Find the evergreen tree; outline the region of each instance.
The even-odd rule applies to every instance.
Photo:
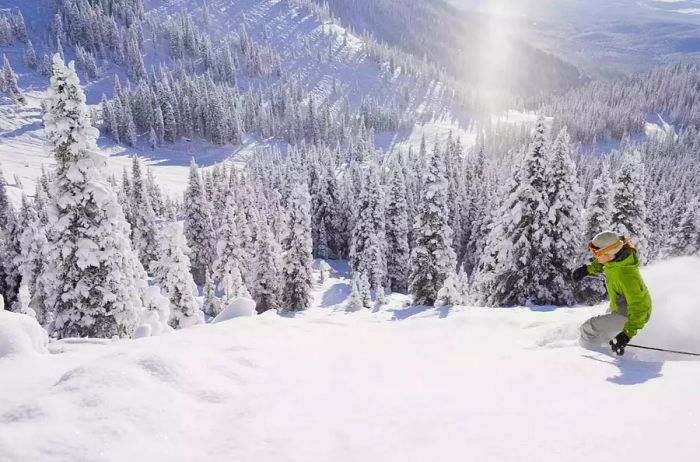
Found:
[[[255,298],[257,310],[260,313],[269,310],[280,310],[280,285],[279,281],[281,273],[281,264],[279,256],[281,252],[272,232],[266,221],[262,220],[258,236],[256,242],[256,262],[254,278],[255,284]]]
[[[149,145],[151,149],[151,150],[155,150],[158,145],[158,138],[155,131],[153,127],[151,127],[149,133]]]
[[[462,266],[458,272],[452,272],[447,278],[438,293],[435,306],[451,306],[458,305],[463,306],[469,304],[469,282],[468,275]]]
[[[346,303],[346,311],[359,311],[364,308],[371,309],[371,296],[369,283],[365,274],[361,272],[354,272],[353,275],[351,284],[352,288],[351,294]]]
[[[240,269],[242,261],[247,258],[240,244],[241,235],[237,225],[237,217],[238,213],[232,192],[226,198],[225,205],[223,208],[221,223],[217,232],[218,240],[216,244],[216,260],[214,261],[213,268],[214,279],[218,281],[219,289],[230,294],[233,297],[237,296],[243,283]]]
[[[25,22],[21,11],[18,11],[16,15],[12,20],[13,26],[13,32],[15,36],[19,41],[26,42],[28,39],[27,32]]]
[[[36,69],[37,65],[37,58],[36,53],[33,47],[31,40],[29,40],[25,46],[24,55],[24,62],[29,68]]]
[[[206,276],[204,288],[204,295],[203,310],[205,314],[211,317],[216,317],[220,313],[222,308],[221,304],[221,300],[216,296],[215,289],[215,285],[210,271]]]
[[[558,306],[569,306],[574,304],[573,284],[570,277],[570,273],[577,263],[577,258],[583,245],[581,234],[582,191],[578,183],[577,171],[572,158],[570,139],[568,133],[564,127],[560,132],[552,145],[549,164],[551,168],[547,178],[548,182],[549,206],[549,220],[544,230],[546,238],[550,240],[551,254],[549,258],[551,265],[550,279],[548,283],[553,297],[550,302]]]
[[[174,110],[170,102],[166,101],[162,109],[162,116],[164,129],[163,133],[163,137],[165,141],[172,143],[178,140],[177,123],[175,116]]]
[[[621,165],[617,175],[614,197],[614,210],[612,218],[613,229],[622,236],[633,241],[643,262],[646,260],[648,230],[646,220],[646,197],[644,189],[644,165],[639,151],[632,151],[628,150],[623,153]]]
[[[684,256],[689,255],[693,256],[700,255],[700,200],[696,197],[690,201],[681,217],[677,228],[669,240],[669,254],[672,256]]]
[[[8,308],[14,306],[17,301],[18,292],[21,282],[21,275],[18,261],[21,251],[21,244],[20,240],[21,228],[20,218],[13,207],[9,207],[6,212],[6,226],[0,230],[0,265],[2,268],[1,275],[3,276],[2,285],[5,302]]]
[[[448,275],[455,271],[456,263],[456,257],[452,248],[452,231],[449,226],[447,199],[448,185],[446,177],[445,166],[437,145],[429,157],[421,190],[418,212],[414,225],[415,245],[412,251],[411,259],[410,291],[414,298],[414,303],[420,305],[433,305],[438,293]]]
[[[53,73],[48,103],[44,118],[46,135],[52,145],[57,164],[48,205],[47,245],[44,253],[45,265],[40,276],[47,294],[47,304],[55,313],[53,332],[57,337],[82,336],[110,338],[115,335],[126,337],[133,333],[143,306],[137,288],[140,281],[136,266],[137,262],[129,240],[129,228],[115,194],[103,173],[106,167],[106,158],[97,151],[96,140],[99,132],[92,127],[84,96],[72,62],[67,68],[58,54],[53,57]]]
[[[140,161],[137,156],[134,156],[132,162],[132,182],[130,191],[131,195],[130,199],[132,215],[132,239],[133,245],[139,256],[140,261],[145,268],[148,268],[150,263],[156,256],[158,251],[156,221],[156,216],[152,206],[146,180],[142,174]]]
[[[44,263],[42,253],[47,243],[43,225],[34,203],[30,202],[23,196],[23,206],[20,224],[20,253],[16,258],[15,262],[21,274],[22,285],[27,286],[29,291],[34,295],[31,300],[31,307],[34,311],[37,319],[43,326],[46,322],[46,310],[41,289],[37,287],[37,281],[42,271]]]
[[[2,171],[0,168],[0,258],[3,258],[0,261],[0,294],[6,295],[8,292],[7,280],[12,274],[12,269],[5,250],[11,245],[12,237],[12,231],[11,226],[14,213],[14,209],[7,194],[6,181]],[[7,310],[11,306],[10,302],[6,300],[7,304]]]
[[[319,283],[323,284],[327,280],[331,273],[332,268],[331,267],[326,261],[327,260],[321,260],[319,264]]]
[[[191,165],[188,185],[184,199],[184,230],[188,245],[191,250],[193,275],[196,283],[203,283],[207,271],[211,269],[214,259],[214,240],[211,206],[206,194],[198,168],[193,158]]]
[[[356,204],[357,208],[355,223],[352,234],[351,251],[351,262],[353,271],[358,271],[364,273],[370,282],[372,289],[376,290],[379,286],[383,286],[386,278],[386,244],[384,194],[380,182],[378,167],[375,163],[371,163],[365,175],[360,195]]]
[[[289,216],[288,222],[289,227],[284,244],[284,258],[282,271],[283,279],[283,292],[282,309],[286,311],[299,311],[307,309],[310,305],[312,284],[312,249],[310,207],[310,198],[307,186],[304,181],[296,181],[292,187],[288,210]]]
[[[316,252],[315,252],[318,258],[325,259],[329,258],[330,252],[328,241],[327,228],[325,218],[322,218],[318,228],[318,238],[317,242],[315,246]]]
[[[588,242],[599,233],[610,228],[613,210],[613,185],[608,159],[602,161],[598,172],[592,186],[587,202],[584,216],[585,224],[584,228],[583,243]],[[594,305],[603,301],[607,296],[607,290],[604,282],[601,278],[588,277],[580,281],[576,288],[576,299],[588,305]],[[590,258],[588,250],[584,247],[582,252],[586,252],[579,259]]]
[[[464,196],[464,204],[462,208],[463,215],[461,221],[463,227],[461,251],[462,250],[461,260],[467,274],[472,274],[477,267],[490,228],[490,220],[493,209],[493,187],[494,181],[486,170],[484,147],[480,146],[473,157],[467,163],[468,185],[465,185]]]
[[[165,139],[165,126],[164,122],[163,113],[159,105],[156,103],[153,111],[154,113],[154,126],[152,127],[154,130],[156,135],[157,145],[160,145]]]
[[[164,226],[160,240],[161,245],[158,254],[158,258],[150,263],[150,271],[165,296],[169,298],[171,304],[170,319],[169,323],[175,330],[203,323],[204,319],[197,298],[197,288],[190,271],[190,260],[188,256],[189,250],[177,223],[172,221]]]
[[[534,138],[520,165],[516,167],[512,178],[506,186],[506,197],[495,216],[496,220],[488,238],[486,250],[481,259],[475,281],[476,294],[486,306],[542,305],[550,304],[557,296],[551,292],[552,265],[549,259],[552,254],[552,240],[544,231],[549,227],[549,211],[547,190],[548,160],[544,120],[540,118],[537,124]]]
[[[0,72],[0,92],[4,92],[15,98],[16,101],[22,104],[25,102],[24,99],[19,90],[17,82],[17,76],[11,66],[7,57],[3,53],[3,66]]]
[[[165,215],[165,207],[162,195],[160,188],[157,183],[152,169],[148,167],[146,178],[146,185],[151,204],[153,208],[156,215],[161,217]]]
[[[610,228],[611,224],[613,209],[613,184],[608,160],[603,160],[597,175],[593,182],[592,188],[586,204],[585,219],[585,225],[584,240],[590,240],[597,234]]]
[[[122,113],[124,130],[123,135],[121,138],[123,142],[130,146],[134,146],[137,140],[137,135],[132,113],[130,105],[124,105]]]
[[[405,292],[408,288],[408,283],[410,255],[410,250],[408,242],[408,209],[406,199],[406,187],[402,168],[397,162],[392,167],[390,188],[386,211],[387,273],[390,289],[395,292]]]

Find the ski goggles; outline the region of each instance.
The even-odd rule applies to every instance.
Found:
[[[607,253],[608,252],[624,245],[626,241],[619,240],[611,245],[601,249],[597,248],[593,243],[594,242],[589,242],[589,249],[594,258],[597,258]]]

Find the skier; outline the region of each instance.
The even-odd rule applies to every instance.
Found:
[[[610,298],[610,307],[606,314],[589,319],[581,327],[581,342],[583,346],[589,348],[601,345],[608,341],[613,351],[618,355],[624,354],[624,350],[632,337],[645,326],[650,317],[652,308],[651,297],[639,271],[640,261],[635,248],[631,243],[611,230],[597,234],[588,245],[594,259],[590,264],[584,265],[572,272],[572,277],[575,282],[581,281],[584,277],[605,272],[607,291]]]

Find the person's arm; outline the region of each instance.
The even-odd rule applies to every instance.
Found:
[[[587,265],[586,266],[589,275],[595,275],[600,273],[603,272],[603,265],[599,262],[597,260],[593,260],[592,262]]]
[[[643,328],[649,319],[651,310],[651,299],[643,282],[637,277],[631,277],[622,282],[622,287],[623,295],[627,302],[628,320],[623,329],[624,333],[631,338],[635,336],[639,330]]]

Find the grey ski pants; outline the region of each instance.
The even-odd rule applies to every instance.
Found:
[[[608,312],[606,314],[594,317],[582,324],[580,330],[581,338],[581,344],[586,347],[591,346],[607,345],[608,341],[616,336],[624,327],[628,319],[627,317],[615,312]]]

